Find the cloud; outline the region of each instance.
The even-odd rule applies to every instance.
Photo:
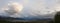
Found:
[[[11,16],[9,17],[22,17],[18,14],[22,11],[23,7],[23,5],[16,2],[10,2],[12,3],[8,3],[8,8],[4,8],[6,9],[5,12]],[[16,15],[18,16],[15,16]]]
[[[26,7],[25,7],[26,10],[25,10],[25,13],[23,13],[29,16],[28,14],[30,14],[30,16],[37,16],[40,15],[40,16],[46,16],[46,14],[51,14],[52,15],[53,12],[56,12],[56,9],[55,8],[57,8],[57,7],[55,7],[56,6],[56,3],[55,0],[50,0],[50,1],[49,0],[31,0],[31,1],[29,1],[29,2],[28,1],[25,4]],[[28,3],[27,3],[28,2]],[[27,11],[26,11],[27,10]],[[48,15],[49,16],[49,15]],[[54,16],[54,15],[53,16]]]

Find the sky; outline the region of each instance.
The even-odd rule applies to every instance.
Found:
[[[1,10],[0,10],[0,13],[4,13],[5,14],[4,16],[7,15],[8,16],[7,14],[5,14],[6,12],[4,10],[10,7],[8,7],[10,5],[10,3],[14,2],[13,3],[18,3],[19,4],[19,7],[16,7],[20,9],[20,6],[22,6],[23,9],[22,9],[22,12],[19,12],[20,13],[19,15],[8,15],[13,17],[29,17],[29,16],[38,16],[39,15],[39,16],[43,16],[43,17],[46,16],[46,14],[52,14],[54,12],[60,11],[60,8],[59,7],[60,7],[60,3],[59,3],[59,0],[0,0],[0,2],[1,4],[0,4],[0,8]],[[54,15],[52,16],[53,17]],[[22,14],[20,15],[20,14]],[[17,5],[16,5],[17,6]],[[2,14],[1,15],[2,15]]]

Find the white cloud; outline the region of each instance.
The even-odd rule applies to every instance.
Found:
[[[19,13],[22,11],[23,7],[23,5],[18,3],[19,2],[11,2],[9,3],[8,4],[8,10],[6,10],[6,13],[11,14],[14,14],[9,16],[13,17],[20,17]],[[14,15],[18,14],[17,15],[17,16]],[[8,13],[8,12],[9,12],[10,13]],[[15,12],[16,12],[16,13],[15,14]]]

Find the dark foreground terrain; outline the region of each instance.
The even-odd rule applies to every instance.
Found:
[[[37,20],[27,21],[22,18],[17,18],[5,17],[0,17],[0,23],[52,23],[54,22],[50,19],[42,19],[38,20],[37,18]],[[19,19],[20,19],[20,20],[19,21]],[[23,20],[22,21],[22,19],[23,19]]]
[[[37,21],[25,22],[12,22],[4,20],[0,20],[0,23],[53,23],[52,21],[48,22],[50,21]]]

